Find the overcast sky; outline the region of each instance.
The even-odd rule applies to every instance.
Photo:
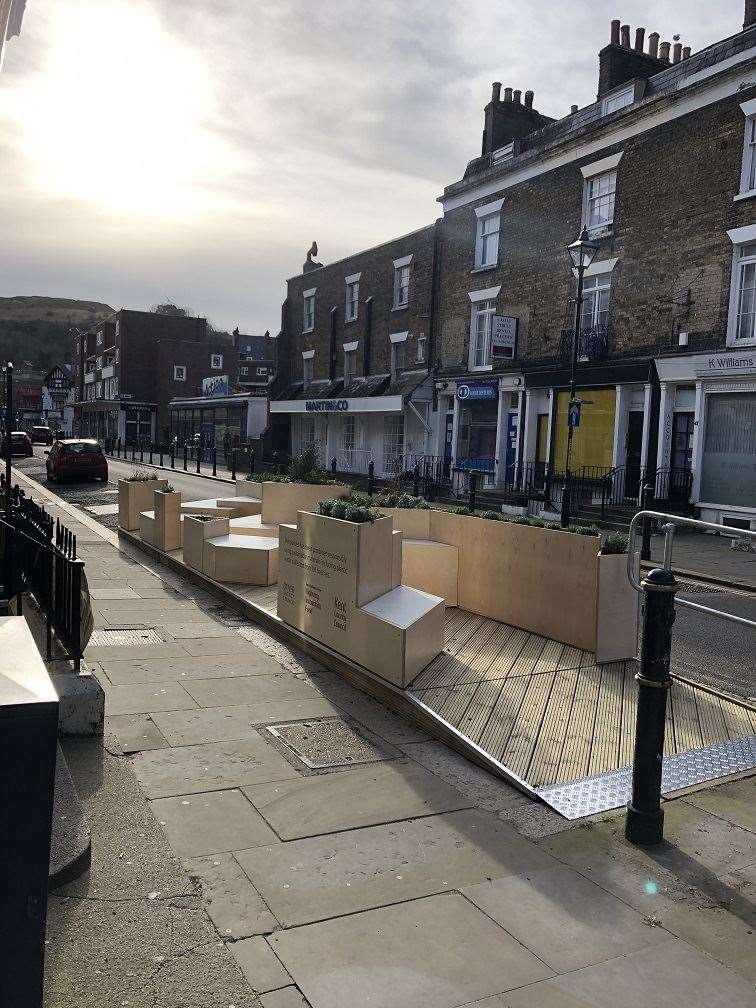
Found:
[[[571,0],[361,0],[28,0],[21,37],[8,42],[0,83],[0,295],[36,294],[97,300],[140,309],[169,298],[207,316],[217,325],[249,332],[278,331],[286,278],[298,273],[312,239],[318,240],[321,261],[328,262],[430,223],[441,211],[435,199],[479,152],[482,116],[492,80],[535,93],[535,108],[556,118],[595,100],[598,50],[607,43],[613,16],[670,40],[675,33],[695,50],[741,29],[742,0]]]

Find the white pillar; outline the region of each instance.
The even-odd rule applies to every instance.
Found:
[[[328,413],[326,421],[327,425],[326,438],[326,459],[325,461],[326,467],[330,467],[331,461],[334,457],[338,457],[338,434],[337,415]]]
[[[692,443],[693,482],[692,491],[692,503],[697,503],[700,499],[701,466],[703,451],[704,417],[705,400],[702,382],[698,381],[696,385],[694,429]]]
[[[644,384],[644,411],[642,433],[641,460],[641,467],[642,475],[641,486],[644,482],[643,473],[646,467],[651,415],[651,400],[652,388],[650,383]]]
[[[453,412],[452,443],[451,464],[452,470],[456,466],[457,456],[457,447],[459,428],[459,418],[460,406],[458,398],[455,393],[454,399]]]
[[[611,467],[623,466],[625,462],[626,443],[628,420],[628,407],[629,391],[625,386],[616,385],[614,437]]]
[[[509,411],[509,407],[505,405],[505,399],[509,400],[511,393],[500,390],[498,396],[498,407],[496,431],[495,460],[495,472],[494,481],[496,485],[502,485],[506,479],[507,430]]]
[[[660,386],[660,400],[657,454],[657,470],[666,469],[670,464],[672,427],[673,402],[674,394],[668,382],[662,382]]]

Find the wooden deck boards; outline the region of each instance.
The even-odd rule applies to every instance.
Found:
[[[409,692],[534,788],[552,785],[630,766],[634,743],[637,687],[634,660],[597,665],[593,654],[451,608],[448,612],[445,651],[424,670]],[[748,709],[683,681],[675,681],[669,695],[665,754],[673,754],[756,733],[756,714]]]

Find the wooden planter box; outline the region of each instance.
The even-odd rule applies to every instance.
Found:
[[[296,526],[281,524],[279,541],[278,614],[281,619],[397,686],[406,687],[443,648],[444,600],[399,584],[398,546],[402,535],[394,533],[392,521],[388,516],[371,523],[354,523],[300,510]]]
[[[235,483],[235,492],[236,496],[247,497],[262,499],[262,483],[254,480],[249,480],[237,477]]]
[[[183,561],[187,566],[204,573],[205,540],[229,534],[229,518],[215,517],[204,518],[197,516],[185,515],[183,522]]]
[[[635,656],[637,652],[637,643],[639,596],[630,583],[627,574],[627,554],[605,555],[599,554],[597,573],[596,632],[595,654],[598,662],[622,660]],[[639,571],[639,556],[635,557],[635,572],[637,578]]]
[[[118,514],[119,526],[128,531],[134,531],[140,529],[140,513],[153,509],[153,494],[155,490],[165,487],[168,481],[164,479],[153,479],[141,481],[118,480]]]
[[[320,501],[335,499],[351,492],[351,487],[343,484],[322,485],[314,484],[278,482],[264,482],[262,486],[262,502],[261,519],[263,524],[296,523],[298,511],[316,512]]]
[[[401,530],[406,538],[415,539],[430,539],[430,509],[396,508],[377,508],[381,513],[392,518],[395,529]]]
[[[171,552],[180,548],[182,544],[181,493],[156,490],[153,495],[155,523],[153,533],[153,545],[164,552]]]

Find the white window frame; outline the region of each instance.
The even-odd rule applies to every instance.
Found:
[[[756,196],[756,98],[740,104],[745,117],[744,126],[743,151],[741,167],[740,190],[735,200]]]
[[[406,331],[404,332],[390,334],[390,362],[391,380],[394,381],[398,379],[406,369],[406,343],[410,332]]]
[[[581,308],[581,333],[597,327],[600,323],[598,317],[602,314],[599,309],[600,299],[599,294],[604,291],[608,292],[607,305],[604,310],[607,316],[607,326],[608,324],[608,314],[611,295],[611,270],[596,270],[589,276],[584,276],[583,301]],[[584,310],[588,299],[593,302],[589,324],[583,324]]]
[[[302,351],[302,372],[303,386],[306,390],[312,383],[314,376],[314,362],[315,350]]]
[[[245,376],[249,374],[249,368],[245,366],[241,366],[239,370],[240,375],[244,375]]]
[[[303,319],[302,334],[313,332],[315,327],[316,293],[317,288],[313,288],[303,292]]]
[[[210,359],[210,365],[211,369],[216,370],[222,370],[223,366],[223,354],[211,354]]]
[[[483,205],[475,209],[476,219],[476,233],[474,266],[475,270],[493,268],[498,265],[500,245],[501,211],[504,202],[503,198],[494,202]]]
[[[755,315],[750,337],[739,338],[738,334],[741,309],[742,274],[747,267],[753,266],[756,274],[756,224],[731,230],[727,232],[733,244],[733,259],[731,277],[728,320],[727,345],[733,347],[743,347],[756,346],[756,317]],[[747,255],[742,254],[746,248],[750,249]]]
[[[345,387],[357,378],[357,355],[358,341],[348,342],[343,344],[344,358],[343,378]]]
[[[480,372],[491,371],[493,367],[491,355],[491,337],[493,316],[496,312],[496,302],[501,290],[501,284],[491,288],[470,292],[469,297],[471,304],[470,333],[469,340],[468,367],[471,372]],[[480,363],[476,363],[479,348],[478,318],[484,311],[487,315],[487,332],[483,332],[484,338],[487,342],[487,347],[484,345]],[[485,303],[486,308],[480,308],[481,303]]]
[[[403,309],[407,307],[409,303],[410,281],[410,269],[413,257],[412,253],[409,255],[393,261],[394,270],[393,291],[393,310]],[[406,284],[403,280],[406,274]]]
[[[613,229],[616,207],[617,181],[617,169],[624,152],[622,152],[581,167],[581,173],[584,179],[583,190],[583,198],[582,221],[591,233],[598,234]],[[612,195],[612,204],[611,219],[598,224],[590,224],[590,214],[592,201],[596,198],[602,198],[608,194]],[[602,177],[612,177],[610,193],[601,194],[601,197],[591,197],[592,186],[602,178]]]
[[[634,82],[632,84],[610,94],[605,96],[602,100],[602,104],[601,109],[602,115],[608,115],[614,112],[632,105],[635,101],[636,86]]]
[[[185,382],[186,380],[187,369],[186,365],[174,365],[173,368],[174,381],[178,381]]]
[[[359,308],[359,293],[361,273],[357,273],[345,278],[345,322],[352,322],[358,320]]]
[[[416,363],[421,364],[426,364],[426,356],[427,338],[425,334],[421,333],[417,335],[416,346]]]

